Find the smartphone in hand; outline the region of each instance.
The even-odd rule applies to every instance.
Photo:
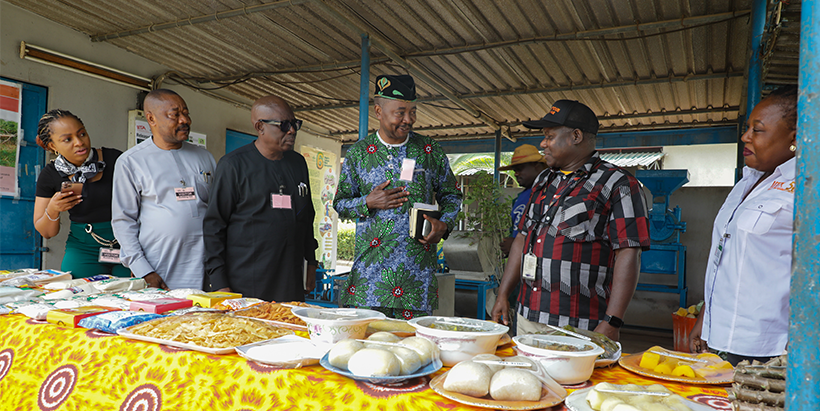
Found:
[[[61,188],[61,192],[64,193],[72,192],[77,195],[82,195],[83,183],[76,183],[69,181],[63,181]]]

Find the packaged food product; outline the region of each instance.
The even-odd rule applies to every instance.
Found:
[[[76,297],[63,300],[53,301],[55,308],[59,309],[63,309],[76,308],[86,306],[97,305],[88,297]]]
[[[71,274],[55,270],[43,270],[41,271],[36,271],[22,276],[18,276],[0,282],[0,286],[11,286],[18,287],[33,284],[38,286],[57,281],[67,280],[71,279]]]
[[[121,310],[128,310],[130,307],[130,301],[110,294],[107,294],[95,297],[92,297],[91,300],[95,305],[117,308]]]
[[[42,303],[34,303],[30,304],[26,304],[18,308],[13,312],[22,314],[34,319],[41,320],[45,320],[48,312],[56,308],[52,304]]]
[[[43,288],[50,290],[60,290],[96,281],[106,280],[113,277],[109,275],[104,275],[99,275],[83,278],[69,280],[59,281],[52,282],[44,285]]]
[[[292,307],[288,306],[291,304],[269,303],[260,303],[249,308],[238,311],[235,314],[240,316],[256,318],[302,326],[306,326],[306,323],[292,313]]]
[[[85,295],[94,294],[98,293],[97,289],[90,283],[85,283],[77,286],[64,289],[47,294],[43,296],[43,299],[48,300],[56,300],[70,298],[74,296],[80,296]]]
[[[162,315],[151,313],[143,313],[128,311],[113,311],[96,315],[81,319],[78,323],[79,327],[88,328],[116,334],[119,329],[127,327],[158,318],[162,317]]]
[[[185,299],[188,295],[199,294],[204,294],[206,292],[198,289],[188,288],[182,288],[180,289],[174,289],[167,292],[168,296],[174,298],[178,298]]]
[[[122,298],[132,301],[148,301],[152,300],[168,298],[168,295],[163,290],[155,289],[151,289],[151,291],[142,290],[130,291],[115,294]]]
[[[191,314],[210,313],[222,313],[225,311],[212,308],[207,308],[192,306],[192,307],[181,309],[169,311],[162,314],[167,315],[174,316]]]
[[[243,294],[224,292],[209,292],[209,293],[189,295],[185,298],[192,300],[194,306],[210,308],[223,301],[228,299],[241,298]]]
[[[101,292],[109,292],[107,293],[144,289],[146,286],[145,280],[141,278],[111,278],[111,279],[93,282],[94,287]]]
[[[236,298],[232,299],[228,299],[220,302],[213,307],[214,308],[222,310],[229,310],[234,311],[243,309],[260,304],[265,303],[265,301],[260,299],[254,298]]]
[[[4,304],[9,302],[20,301],[28,300],[42,295],[42,291],[27,289],[22,289],[15,287],[8,287],[2,286],[0,289],[0,304]]]
[[[187,299],[167,298],[161,298],[143,301],[131,301],[129,309],[132,311],[153,313],[160,314],[168,311],[181,309],[191,307],[193,302]]]
[[[46,320],[50,323],[70,328],[76,328],[80,320],[87,317],[93,316],[114,310],[114,308],[99,306],[87,306],[71,309],[56,309],[52,310],[47,313]]]

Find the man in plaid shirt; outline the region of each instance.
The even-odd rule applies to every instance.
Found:
[[[541,120],[524,122],[525,127],[543,130],[545,137],[541,144],[548,167],[535,179],[529,203],[519,225],[519,233],[513,243],[492,313],[493,319],[508,324],[509,303],[508,296],[519,281],[521,285],[517,300],[518,335],[548,330],[544,324],[559,326],[569,325],[602,333],[617,341],[623,316],[634,293],[638,280],[641,250],[648,250],[650,245],[648,218],[642,190],[637,180],[626,171],[601,159],[595,149],[598,120],[591,108],[577,101],[558,100]]]

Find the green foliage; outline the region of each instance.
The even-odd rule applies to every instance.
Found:
[[[354,251],[356,234],[355,229],[355,225],[351,227],[343,227],[340,225],[337,231],[337,260],[353,261],[354,257]]]
[[[18,126],[18,122],[5,120],[0,119],[0,134],[4,134],[8,135],[17,133]]]
[[[464,199],[464,203],[467,207],[466,218],[466,226],[470,236],[476,239],[488,239],[493,244],[499,244],[508,235],[511,224],[510,214],[514,197],[505,195],[500,185],[495,182],[492,175],[484,171],[480,171],[474,175],[469,184]],[[500,247],[493,247],[498,267],[503,267],[503,256]]]
[[[471,175],[482,171],[493,175],[495,168],[494,157],[494,153],[485,153],[483,154],[463,154],[453,156],[451,162],[451,168],[456,176]],[[502,181],[512,183],[514,187],[518,186],[512,170],[500,171]],[[511,162],[512,152],[501,153],[500,164],[505,166]]]

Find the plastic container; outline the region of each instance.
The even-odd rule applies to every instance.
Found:
[[[154,313],[159,314],[169,311],[191,307],[193,305],[193,301],[188,299],[166,298],[157,299],[146,301],[132,301],[129,307],[130,311]]]
[[[452,366],[462,361],[470,359],[478,354],[495,354],[499,339],[510,329],[508,327],[494,322],[468,318],[427,316],[412,319],[408,323],[416,328],[416,335],[429,339],[438,345],[441,351],[441,360],[445,366]],[[475,329],[475,331],[442,329],[429,327],[434,323],[439,323],[450,326],[461,326],[468,329]]]
[[[567,385],[579,384],[588,380],[593,373],[596,358],[604,352],[602,348],[589,341],[567,336],[547,335],[528,334],[514,337],[513,340],[516,344],[515,349],[521,354],[539,362],[553,379],[560,384]],[[539,348],[545,343],[555,343],[576,346],[581,351],[561,351],[544,348]]]
[[[373,310],[341,308],[337,309],[322,309],[302,307],[292,309],[293,314],[300,318],[306,323],[310,339],[316,342],[333,344],[344,339],[364,339],[368,324],[373,321],[387,318],[384,314]]]
[[[672,313],[673,325],[673,350],[679,352],[690,353],[688,341],[688,336],[694,327],[697,321],[697,318],[691,318],[677,315],[676,313]]]

